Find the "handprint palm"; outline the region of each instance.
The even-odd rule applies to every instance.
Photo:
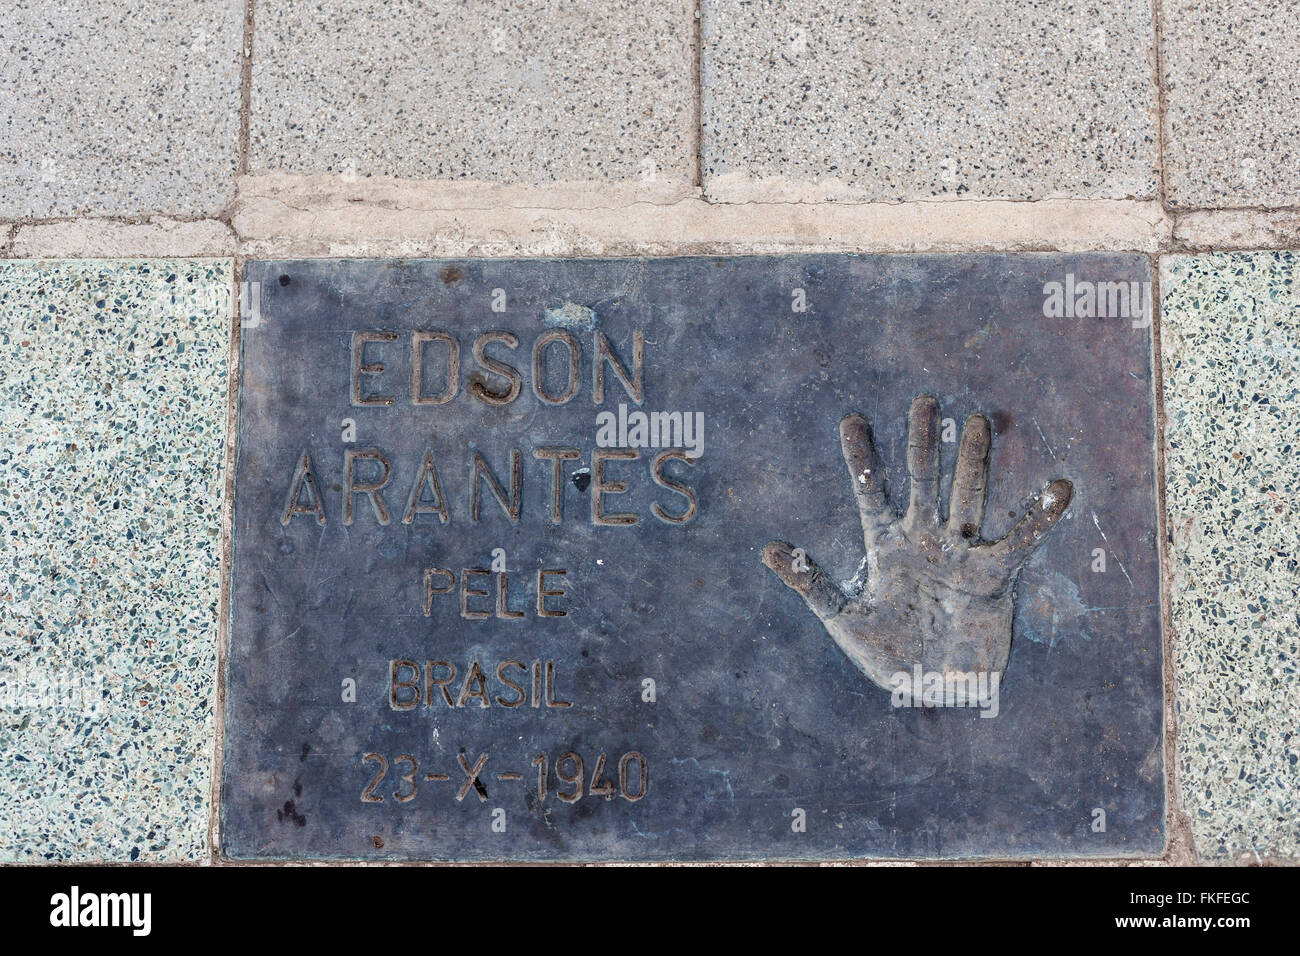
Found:
[[[1006,536],[989,543],[980,538],[987,489],[990,427],[983,415],[972,415],[963,427],[954,474],[948,520],[942,521],[939,512],[939,405],[933,396],[920,396],[911,403],[907,456],[911,499],[901,519],[889,505],[868,422],[859,414],[849,414],[840,423],[841,444],[859,510],[867,554],[865,584],[849,594],[787,542],[771,541],[764,549],[763,562],[803,598],[847,656],[878,686],[893,689],[892,676],[920,664],[922,671],[946,674],[1004,671],[1010,653],[1015,582],[1020,568],[1067,510],[1074,489],[1068,480],[1053,480]]]

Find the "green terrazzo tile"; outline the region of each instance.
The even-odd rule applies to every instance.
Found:
[[[0,771],[0,861],[177,860],[203,858],[207,851],[211,764],[232,263],[228,260],[0,262]]]
[[[1297,552],[1300,530],[1300,298],[1296,290],[1300,254],[1271,252],[1168,258],[1162,261],[1164,386],[1167,420],[1167,512],[1172,545],[1172,624],[1176,637],[1179,781],[1200,858],[1230,860],[1259,855],[1300,856],[1300,684],[1295,668],[1300,652],[1300,575]]]

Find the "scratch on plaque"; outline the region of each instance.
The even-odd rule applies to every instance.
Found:
[[[671,827],[662,833],[643,831],[637,824],[634,819],[628,819],[632,827],[637,836],[646,839],[651,839],[666,838],[670,836],[674,833],[680,833],[687,834],[687,831],[679,827]]]
[[[255,653],[259,656],[267,654],[274,650],[293,638],[303,629],[304,625],[301,624],[275,643],[263,648]]]
[[[1054,450],[1048,441],[1041,427],[1036,419],[1032,419],[1034,425],[1044,445],[1052,459],[1059,460]]]
[[[1131,588],[1134,584],[1123,563],[1114,550],[1109,547],[1109,542],[1107,537],[1100,527],[1098,519],[1094,510],[1091,514],[1094,525],[1097,529],[1111,554],[1115,559]]]
[[[734,802],[735,798],[729,777],[731,771],[708,767],[704,767],[697,758],[691,757],[689,758],[672,758],[672,766],[680,766],[686,764],[694,764],[696,768],[709,774],[719,776],[726,791],[727,801],[734,809]]]

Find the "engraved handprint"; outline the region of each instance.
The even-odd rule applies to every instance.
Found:
[[[992,543],[979,536],[985,509],[991,434],[988,420],[979,414],[969,416],[961,432],[947,521],[941,519],[939,505],[939,404],[933,396],[916,397],[910,409],[907,452],[910,498],[906,513],[900,518],[890,506],[867,420],[856,412],[840,421],[841,442],[860,515],[866,550],[866,580],[848,594],[800,550],[781,540],[765,546],[762,561],[802,597],[846,655],[877,685],[892,690],[891,676],[919,665],[926,673],[1004,672],[1011,645],[1015,582],[1021,567],[1066,511],[1072,497],[1073,484],[1061,478],[1050,483],[1008,533]]]

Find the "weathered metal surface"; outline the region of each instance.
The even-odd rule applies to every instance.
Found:
[[[1163,847],[1162,687],[1154,490],[1152,384],[1145,259],[1115,255],[681,258],[660,261],[250,262],[242,350],[221,844],[231,857],[587,859],[926,857],[1148,854]],[[624,446],[638,444],[636,411],[672,413],[694,428],[651,447],[598,448],[607,411]]]

